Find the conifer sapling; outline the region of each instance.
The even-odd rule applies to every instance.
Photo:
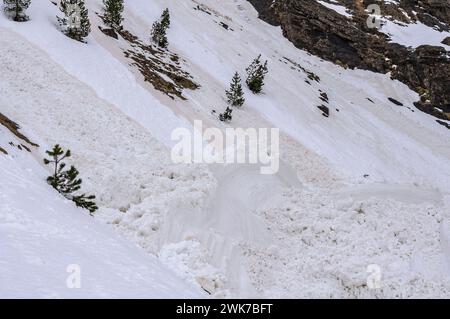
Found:
[[[160,21],[155,21],[152,27],[151,35],[153,42],[157,44],[159,47],[166,48],[168,47],[168,41],[166,33],[166,30],[162,25]]]
[[[170,26],[170,21],[171,23],[170,17],[170,13],[168,8],[166,8],[163,12],[161,18],[161,25],[167,30]]]
[[[247,78],[246,83],[248,87],[253,93],[257,94],[261,92],[264,84],[265,75],[268,73],[268,65],[267,67],[268,62],[266,60],[264,64],[261,63],[261,55],[259,55],[246,70],[247,74]]]
[[[224,112],[224,113],[219,114],[219,120],[223,122],[230,122],[232,119],[232,109],[230,108],[228,106]]]
[[[123,14],[124,7],[123,0],[103,0],[105,13],[104,14],[104,20],[106,25],[115,30],[122,30]]]
[[[86,9],[84,0],[61,0],[59,8],[64,15],[62,18],[58,17],[57,18],[62,28],[64,33],[69,37],[78,41],[83,42],[84,38],[88,36],[91,30],[91,28],[88,14],[88,10]]]
[[[166,48],[168,47],[167,30],[170,26],[170,14],[168,9],[165,9],[160,19],[153,24],[151,34],[152,41],[158,45],[159,47]]]
[[[94,201],[95,197],[93,194],[88,196],[84,194],[80,195],[76,195],[72,194],[81,189],[82,180],[78,178],[79,173],[77,169],[72,165],[69,170],[65,170],[66,165],[63,160],[71,156],[70,150],[64,151],[58,144],[53,147],[53,150],[45,152],[50,156],[50,159],[44,159],[45,165],[53,164],[53,174],[47,178],[47,182],[62,195],[66,198],[73,201],[79,207],[89,210],[91,214],[97,210],[98,208]]]
[[[237,107],[241,107],[244,103],[245,102],[244,93],[242,88],[241,79],[238,73],[239,72],[236,72],[232,80],[230,87],[230,89],[226,91],[226,94],[228,102],[231,106]]]
[[[29,20],[29,17],[25,14],[25,10],[30,6],[31,0],[3,0],[4,4],[4,10],[7,15],[11,17],[14,21],[19,22],[24,22]]]

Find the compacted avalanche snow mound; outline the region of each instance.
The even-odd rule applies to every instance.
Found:
[[[448,228],[441,228],[441,224],[449,218],[449,205],[445,206],[439,199],[422,197],[413,201],[405,197],[392,186],[385,197],[370,193],[355,189],[351,197],[341,192],[335,197],[315,193],[307,190],[287,189],[279,198],[257,212],[265,221],[272,231],[274,240],[269,248],[259,249],[247,246],[248,269],[260,292],[266,297],[281,297],[286,296],[308,298],[314,297],[335,298],[361,297],[366,298],[437,298],[450,296],[450,281],[448,267],[448,244],[440,239],[441,233],[448,238]],[[380,289],[367,289],[370,266],[375,265],[380,271]],[[271,268],[284,270],[273,272]],[[267,267],[262,263],[269,263],[271,267]],[[410,189],[412,196],[415,190]]]

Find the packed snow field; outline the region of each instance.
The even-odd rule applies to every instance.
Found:
[[[281,30],[258,20],[256,11],[245,0],[125,0],[124,29],[148,43],[151,26],[166,6],[170,9],[172,24],[168,32],[169,50],[183,60],[182,67],[201,88],[182,91],[186,100],[172,98],[152,87],[124,54],[127,43],[104,35],[97,26],[104,26],[96,13],[102,13],[101,0],[87,0],[93,30],[84,43],[75,42],[59,31],[55,17],[60,11],[48,0],[34,0],[28,11],[31,21],[16,24],[0,14],[0,113],[19,124],[21,132],[40,147],[29,146],[31,152],[16,147],[24,142],[0,125],[0,145],[8,154],[0,153],[0,297],[207,297],[362,298],[450,297],[450,132],[428,115],[415,110],[413,102],[418,100],[417,94],[388,76],[359,70],[346,70],[297,49],[282,36]],[[174,164],[170,158],[171,132],[178,127],[192,128],[193,120],[202,120],[205,127],[280,128],[280,171],[274,175],[262,175],[256,165]],[[71,162],[81,171],[85,192],[95,194],[100,208],[93,217],[65,200],[44,182],[49,172],[42,162],[45,152],[57,143],[72,150]],[[212,111],[221,112],[227,107],[224,92],[236,70],[243,74],[250,61],[260,54],[269,61],[269,71],[262,95],[254,95],[245,88],[246,100],[243,108],[234,110],[232,123],[222,124]],[[80,264],[83,284],[78,290],[66,288],[67,265]],[[380,271],[380,287],[369,289],[370,265],[376,265]],[[323,104],[320,93],[328,96],[329,118],[316,107]],[[392,104],[388,97],[402,102],[404,106]]]

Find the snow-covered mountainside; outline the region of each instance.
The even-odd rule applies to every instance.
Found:
[[[125,0],[123,28],[115,38],[107,35],[102,17],[102,0],[86,0],[92,30],[84,43],[72,40],[61,32],[56,17],[62,14],[52,0],[33,0],[27,12],[31,21],[18,23],[0,14],[0,297],[128,297],[151,298],[236,297],[279,298],[383,298],[450,297],[450,122],[419,111],[414,106],[420,95],[387,74],[344,68],[303,51],[284,37],[282,29],[260,20],[254,7],[246,0]],[[193,131],[194,121],[203,120],[203,128],[280,128],[280,166],[277,174],[262,175],[258,164],[176,164],[171,158],[172,132],[180,127]],[[43,163],[44,153],[57,143],[71,150],[73,155],[68,162],[80,170],[85,193],[95,194],[99,210],[92,215],[65,199],[45,183],[51,169]],[[268,72],[262,94],[255,95],[244,87],[246,101],[242,108],[233,108],[233,120],[227,124],[217,119],[227,106],[225,92],[236,70],[243,76],[246,68],[259,53],[268,63]],[[168,50],[157,49],[150,41],[150,29],[167,6],[171,16]],[[80,265],[82,287],[70,290],[66,285],[68,265]],[[380,286],[369,285],[375,271]]]
[[[17,138],[4,128],[0,127],[0,143],[5,146],[8,142],[8,156],[0,158],[1,183],[0,188],[0,221],[1,237],[0,266],[1,298],[150,298],[191,298],[203,296],[200,290],[186,284],[169,271],[155,258],[144,253],[141,249],[121,238],[111,229],[91,218],[87,214],[83,214],[69,202],[64,200],[46,185],[42,183],[47,173],[27,150],[27,143]],[[68,289],[79,282],[72,277],[79,272],[81,276],[79,283],[83,289]],[[6,37],[14,43],[19,44],[12,38]],[[7,35],[2,32],[2,38]]]
[[[382,73],[400,81],[419,94],[420,98],[413,104],[420,110],[446,121],[450,120],[450,6],[448,0],[357,0],[249,0],[258,11],[261,18],[276,26],[280,25],[285,36],[299,48],[344,67],[364,69]],[[442,125],[447,126],[445,121]]]

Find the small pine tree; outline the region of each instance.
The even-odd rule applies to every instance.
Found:
[[[78,178],[79,172],[73,165],[69,170],[64,170],[66,165],[63,160],[71,156],[71,150],[64,151],[58,144],[53,147],[53,150],[45,152],[50,156],[51,159],[44,159],[45,165],[53,164],[53,175],[49,176],[47,179],[48,184],[50,185],[66,198],[75,202],[76,205],[89,210],[91,214],[97,210],[98,208],[94,201],[95,197],[94,195],[86,196],[85,194],[81,195],[73,195],[73,193],[81,189],[82,180]]]
[[[124,7],[123,0],[103,0],[105,13],[104,16],[104,20],[106,25],[115,30],[122,30],[123,14]]]
[[[166,48],[168,47],[168,41],[166,33],[166,29],[162,26],[161,22],[157,21],[153,24],[152,28],[151,35],[153,42],[157,44],[159,47]]]
[[[168,9],[165,9],[162,14],[160,20],[157,21],[153,24],[151,33],[151,37],[154,43],[163,48],[168,48],[167,30],[170,26],[170,13]]]
[[[224,113],[219,114],[219,120],[223,122],[230,122],[232,119],[232,109],[230,108],[228,106],[224,112]]]
[[[162,27],[163,27],[167,30],[170,26],[171,21],[170,18],[170,13],[168,8],[166,8],[163,12],[161,16],[161,23]]]
[[[241,79],[238,73],[239,72],[236,72],[233,78],[230,86],[230,90],[227,90],[226,93],[227,98],[230,105],[236,107],[241,107],[244,103],[245,102],[244,93],[242,88]]]
[[[29,17],[25,14],[25,10],[30,6],[31,0],[3,0],[4,4],[4,10],[7,15],[11,17],[14,21],[19,22],[24,22],[29,20]]]
[[[268,63],[266,60],[264,64],[261,63],[261,55],[259,55],[246,70],[247,74],[247,78],[246,83],[248,87],[253,93],[257,94],[261,92],[264,84],[265,75],[268,73]]]
[[[69,37],[78,41],[83,42],[83,39],[89,35],[91,28],[88,14],[88,10],[86,9],[84,0],[61,0],[60,5],[60,9],[64,16],[63,18],[57,17],[58,20],[63,29],[63,32]]]

